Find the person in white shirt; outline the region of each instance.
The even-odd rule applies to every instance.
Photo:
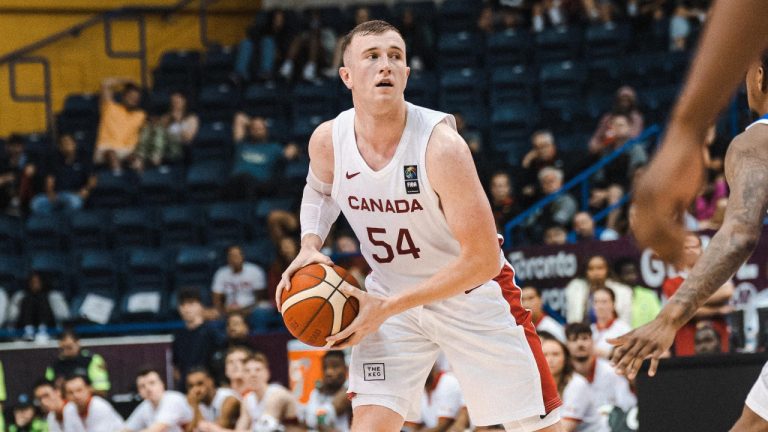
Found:
[[[547,332],[553,335],[562,342],[565,342],[565,334],[563,325],[547,314],[543,307],[541,292],[539,288],[531,286],[526,286],[522,288],[522,294],[521,301],[524,308],[530,310],[532,315],[531,319],[536,329],[537,333]]]
[[[239,312],[248,314],[254,310],[259,302],[267,299],[266,276],[264,270],[255,264],[246,262],[241,248],[235,244],[227,248],[227,265],[222,267],[215,273],[212,286],[213,298],[213,305],[219,316],[223,316],[230,312]]]
[[[47,423],[49,432],[61,432],[64,430],[63,425],[63,411],[66,403],[60,391],[52,382],[45,380],[41,380],[36,383],[34,389],[34,396],[39,402],[43,410],[47,415]]]
[[[234,390],[227,388],[216,388],[213,379],[210,374],[205,368],[200,367],[191,369],[187,375],[187,399],[194,412],[194,419],[191,427],[192,431],[200,424],[207,422],[216,424],[226,428],[233,428],[239,416],[240,404],[239,396]]]
[[[458,416],[465,404],[458,380],[452,373],[444,371],[435,363],[426,381],[420,404],[421,415],[420,422],[416,425],[414,430],[423,431],[442,431],[455,426]]]
[[[126,421],[124,431],[137,432],[182,432],[193,419],[193,412],[184,395],[175,391],[166,390],[159,372],[153,369],[147,369],[139,372],[136,379],[138,392],[143,400]]]
[[[116,411],[108,401],[99,396],[95,395],[87,377],[80,375],[66,377],[63,384],[68,403],[64,406],[63,417],[64,432],[116,432],[122,430],[124,425],[123,419]]]
[[[600,416],[597,406],[592,397],[589,382],[582,376],[574,371],[571,356],[565,344],[550,333],[542,332],[540,336],[542,340],[542,348],[551,372],[557,384],[559,393],[563,401],[562,412],[562,421],[564,432],[608,432],[607,422]]]
[[[608,413],[613,406],[620,408],[626,412],[637,405],[637,398],[631,390],[626,378],[617,374],[607,360],[598,357],[595,352],[591,328],[583,323],[573,323],[566,326],[567,347],[572,357],[572,361],[575,370],[589,381],[593,397],[598,409],[602,411],[607,407]]]
[[[304,423],[309,430],[325,431],[348,432],[350,428],[351,402],[347,396],[347,389],[348,367],[346,363],[344,352],[339,350],[326,351],[323,360],[323,377],[322,384],[311,392],[308,402],[303,408],[303,417]]]
[[[614,291],[616,298],[615,307],[619,319],[631,325],[633,292],[631,288],[617,281],[613,276],[607,260],[603,255],[595,255],[588,258],[585,262],[585,267],[580,277],[575,278],[569,282],[565,289],[566,307],[566,318],[568,323],[583,322],[591,322],[593,317],[593,310],[591,310],[591,298],[596,289],[600,287],[607,287]]]
[[[594,291],[592,302],[596,320],[591,326],[595,349],[596,354],[600,357],[609,359],[613,346],[606,341],[620,336],[632,330],[630,326],[623,321],[617,319],[617,315],[615,309],[615,294],[610,288],[602,287]]]

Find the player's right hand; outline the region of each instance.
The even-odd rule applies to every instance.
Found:
[[[626,376],[630,379],[634,379],[643,362],[647,358],[651,359],[650,367],[648,372],[649,376],[655,376],[658,366],[659,360],[671,346],[677,332],[677,328],[666,320],[658,317],[652,321],[617,338],[608,339],[609,343],[615,346],[611,359],[617,373]]]
[[[278,312],[281,312],[281,298],[283,290],[289,291],[291,286],[290,280],[294,273],[303,267],[315,263],[325,264],[330,266],[334,265],[331,259],[313,247],[307,246],[302,246],[297,256],[282,274],[281,279],[277,286],[276,290],[275,299]]]

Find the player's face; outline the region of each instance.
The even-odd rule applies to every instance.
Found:
[[[542,307],[541,303],[541,299],[536,292],[535,288],[530,287],[522,288],[522,292],[521,301],[523,307],[532,311],[539,311]]]
[[[323,380],[325,385],[334,388],[340,387],[346,381],[347,369],[345,362],[341,359],[337,357],[331,357],[323,360]]]
[[[600,257],[593,257],[588,264],[586,276],[588,281],[602,283],[607,279],[608,273],[608,268],[607,263],[604,258]]]
[[[348,88],[350,88],[356,101],[371,103],[390,103],[403,99],[403,95],[410,69],[406,63],[405,45],[403,39],[397,32],[388,31],[382,34],[356,35],[352,40],[345,56],[345,66],[341,68],[341,76]]]
[[[596,291],[593,296],[593,304],[597,318],[601,321],[608,321],[614,317],[614,303],[609,294],[604,291]]]
[[[45,412],[51,412],[58,411],[61,407],[63,401],[60,393],[51,386],[44,385],[37,388],[34,392],[35,397],[39,402]]]
[[[139,395],[145,400],[148,400],[154,404],[158,404],[165,390],[164,385],[159,376],[154,372],[150,372],[149,374],[142,376],[137,379],[137,387]]]
[[[565,354],[560,344],[555,341],[549,340],[542,340],[542,350],[552,374],[557,375],[561,374],[563,370],[565,362]]]
[[[244,368],[246,380],[250,388],[263,388],[268,384],[270,375],[269,376],[269,371],[263,363],[259,361],[253,360],[246,362]]]
[[[88,385],[81,379],[73,379],[65,383],[65,391],[67,400],[73,401],[78,407],[82,411],[86,409],[89,400],[92,394]]]
[[[202,402],[207,405],[211,403],[214,396],[215,390],[212,379],[204,373],[198,372],[187,375],[187,388],[188,394],[193,395],[195,399]]]
[[[583,333],[578,335],[571,335],[567,341],[567,347],[572,357],[581,359],[589,357],[593,354],[593,341],[591,336],[587,333]]]
[[[235,351],[226,356],[225,362],[225,375],[230,381],[239,379],[243,379],[243,372],[244,367],[243,363],[246,357],[245,353],[241,351]]]

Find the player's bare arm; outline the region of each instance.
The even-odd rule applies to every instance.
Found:
[[[732,95],[748,66],[768,44],[768,34],[765,30],[765,2],[760,0],[721,0],[715,2],[710,11],[708,21],[687,80],[673,113],[660,150],[635,188],[634,198],[636,223],[633,230],[639,243],[654,250],[668,262],[676,262],[682,253],[683,228],[681,215],[698,193],[703,179],[703,160],[700,149],[704,144],[706,131]]]
[[[333,183],[334,160],[332,134],[333,121],[327,121],[318,126],[311,136],[308,147],[308,151],[310,159],[310,176],[314,175],[318,182],[328,186]],[[329,257],[319,252],[323,244],[323,240],[317,234],[307,234],[302,236],[300,252],[294,260],[283,273],[276,289],[276,302],[278,311],[281,311],[281,295],[283,290],[290,290],[290,278],[296,271],[305,266],[314,263],[333,264]],[[307,194],[313,192],[320,195],[330,201],[330,190],[323,190],[312,182],[308,182],[301,205],[315,205],[306,201]],[[306,190],[312,187],[311,191]]]
[[[726,175],[731,191],[722,227],[714,236],[685,281],[654,321],[610,342],[617,346],[611,359],[617,366],[617,371],[634,378],[642,362],[648,356],[652,358],[649,375],[655,375],[660,355],[670,347],[678,329],[690,320],[712,295],[727,282],[750,255],[756,246],[762,229],[762,222],[768,206],[768,141],[764,136],[765,125],[750,129],[733,140],[726,156],[725,167]]]
[[[344,290],[345,294],[356,296],[360,302],[360,310],[358,316],[346,329],[327,339],[330,344],[345,340],[339,347],[355,345],[365,336],[375,331],[389,317],[411,308],[458,295],[495,277],[500,271],[499,247],[493,218],[489,203],[482,188],[468,147],[462,138],[449,126],[440,123],[435,128],[429,142],[426,156],[427,174],[432,187],[438,195],[450,230],[461,246],[461,253],[458,259],[448,264],[420,286],[394,297],[384,298],[356,290]]]

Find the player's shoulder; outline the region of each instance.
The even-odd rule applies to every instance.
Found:
[[[318,125],[313,132],[310,138],[310,144],[314,143],[315,144],[323,145],[332,144],[333,126],[334,120],[332,119],[324,122]]]
[[[738,153],[746,151],[751,153],[768,154],[768,125],[762,124],[756,124],[734,137],[730,144],[728,151],[730,153]]]

